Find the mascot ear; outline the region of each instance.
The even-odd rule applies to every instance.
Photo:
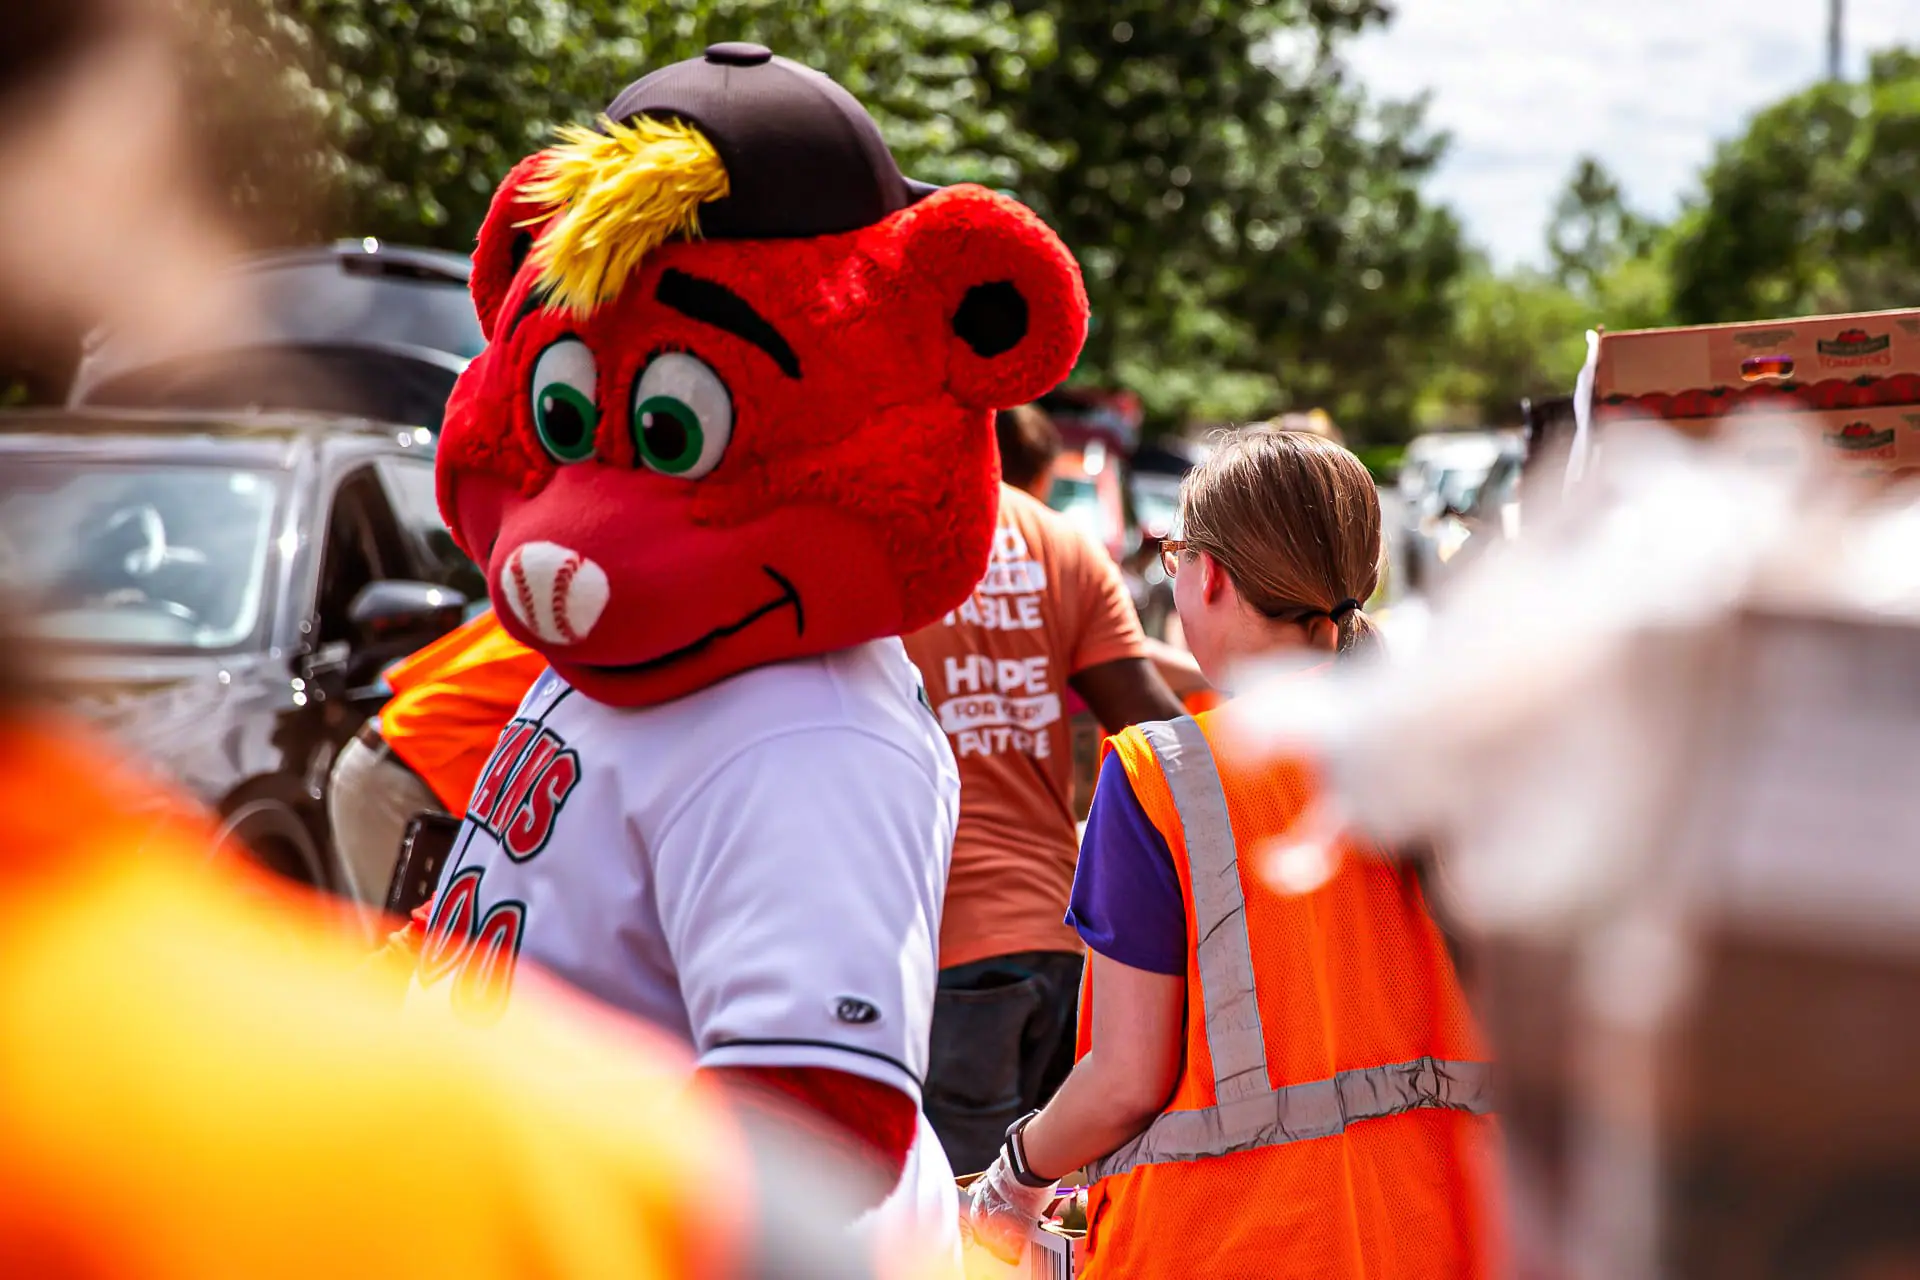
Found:
[[[528,257],[542,224],[553,209],[528,202],[520,194],[539,173],[545,154],[541,153],[523,159],[512,169],[497,190],[478,234],[469,286],[483,333],[491,340],[496,315],[507,296],[521,266]]]
[[[1026,206],[969,183],[944,189],[925,198],[905,212],[905,261],[919,305],[932,298],[944,323],[949,391],[960,401],[973,408],[998,409],[1029,402],[1060,384],[1071,370],[1087,334],[1088,304],[1079,267],[1060,239]]]

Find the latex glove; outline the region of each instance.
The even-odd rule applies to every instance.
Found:
[[[967,1232],[998,1259],[1010,1263],[1018,1263],[1027,1249],[1031,1233],[1052,1200],[1057,1183],[1041,1188],[1024,1187],[1014,1176],[1002,1151],[991,1166],[969,1187],[969,1202],[965,1215]]]

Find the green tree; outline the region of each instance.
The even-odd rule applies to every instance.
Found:
[[[1585,155],[1578,160],[1573,173],[1555,205],[1547,230],[1547,244],[1556,277],[1561,284],[1590,292],[1598,290],[1604,277],[1623,261],[1644,254],[1653,244],[1655,226],[1626,207],[1619,183],[1597,159]]]
[[[1061,232],[1085,266],[1095,321],[1079,376],[1137,386],[1162,422],[1193,416],[1239,417],[1298,404],[1325,404],[1347,425],[1381,433],[1405,429],[1426,342],[1447,328],[1445,288],[1460,264],[1459,231],[1450,216],[1423,203],[1417,187],[1440,153],[1440,140],[1424,131],[1420,104],[1377,107],[1348,79],[1336,53],[1340,43],[1386,15],[1376,0],[1014,0],[1021,17],[1048,17],[1059,54],[1009,75],[1006,63],[980,67],[991,105],[1060,157],[1057,165],[1024,173],[1019,189]]]
[[[1052,221],[1085,265],[1096,319],[1081,377],[1141,388],[1160,422],[1325,404],[1349,428],[1403,434],[1432,345],[1449,327],[1447,287],[1461,266],[1458,225],[1418,193],[1442,143],[1424,128],[1421,103],[1375,105],[1350,81],[1336,55],[1340,43],[1386,14],[1380,0],[987,0],[575,0],[217,0],[200,39],[207,152],[259,240],[364,235],[465,248],[502,173],[563,121],[588,119],[634,76],[721,39],[754,39],[832,72],[870,107],[907,171],[933,181],[976,180],[1016,192]]]
[[[967,5],[954,0],[652,0],[645,4],[584,0],[224,0],[198,18],[203,126],[236,210],[266,239],[372,235],[457,249],[468,247],[498,181],[515,161],[549,142],[555,124],[590,120],[622,87],[651,68],[694,55],[712,41],[750,38],[832,71],[869,105],[908,169],[936,181],[977,180],[1006,186],[1053,156],[1024,142],[1005,115],[984,108],[975,77],[980,65],[1005,71],[1049,52],[1046,22],[1016,19],[1006,4]]]
[[[1424,388],[1420,416],[1425,426],[1484,426],[1510,424],[1517,416],[1519,398],[1564,395],[1571,391],[1585,355],[1584,331],[1596,321],[1593,305],[1546,273],[1524,268],[1501,274],[1478,257],[1449,293],[1453,320],[1442,361]]]
[[[1681,215],[1672,252],[1674,309],[1683,322],[1711,322],[1913,305],[1920,300],[1920,152],[1920,54],[1894,49],[1874,57],[1864,83],[1824,83],[1760,111],[1742,136],[1722,145],[1704,176],[1702,197]]]
[[[1423,427],[1510,425],[1517,420],[1519,398],[1570,394],[1585,356],[1585,331],[1598,326],[1614,330],[1655,327],[1671,323],[1670,280],[1671,236],[1649,222],[1638,229],[1631,253],[1625,240],[1592,255],[1578,272],[1545,271],[1524,267],[1498,273],[1478,255],[1448,293],[1452,325],[1436,367],[1424,385],[1415,418]]]

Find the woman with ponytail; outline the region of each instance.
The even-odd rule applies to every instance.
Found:
[[[1486,1064],[1443,939],[1428,916],[1413,871],[1345,839],[1316,885],[1280,884],[1263,871],[1262,854],[1295,839],[1318,785],[1309,765],[1251,749],[1219,728],[1225,709],[1129,729],[1110,739],[1078,863],[1069,919],[1091,951],[1081,1004],[1078,1064],[1049,1105],[1012,1126],[997,1161],[974,1187],[968,1220],[975,1235],[1004,1257],[1016,1257],[1060,1177],[1084,1167],[1090,1182],[1083,1276],[1186,1275],[1463,1278],[1490,1272],[1491,1139]],[[1247,668],[1291,661],[1305,678],[1378,644],[1361,604],[1376,586],[1382,541],[1378,497],[1367,469],[1342,446],[1311,434],[1256,427],[1229,438],[1184,483],[1181,535],[1164,550],[1186,639],[1208,681],[1230,694]]]

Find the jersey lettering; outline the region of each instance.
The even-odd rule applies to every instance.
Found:
[[[553,730],[533,721],[516,721],[508,726],[475,791],[467,817],[498,840],[510,859],[521,863],[537,855],[546,845],[565,799],[580,779],[579,759]]]
[[[515,720],[505,728],[481,775],[469,803],[468,816],[491,830],[490,818],[503,790],[512,779],[519,758],[537,728],[532,722]]]
[[[518,862],[532,858],[545,847],[561,807],[579,780],[580,772],[578,757],[572,750],[560,750],[542,763],[529,791],[515,809],[502,834],[502,847],[511,859]]]
[[[543,729],[525,752],[512,778],[502,791],[486,826],[490,833],[497,836],[510,825],[513,817],[544,768],[561,749],[561,741],[549,731]]]

